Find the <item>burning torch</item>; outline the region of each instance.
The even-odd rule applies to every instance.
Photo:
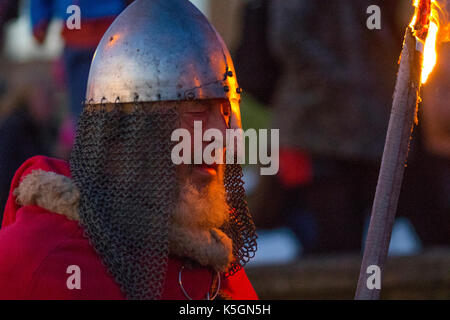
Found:
[[[378,299],[381,289],[368,285],[368,281],[374,266],[383,274],[398,202],[408,150],[414,123],[417,123],[417,113],[421,84],[425,83],[436,62],[436,54],[435,50],[439,24],[438,16],[439,8],[437,0],[415,0],[414,4],[416,8],[414,18],[406,30],[396,83],[388,129],[371,216],[356,293],[354,299]]]

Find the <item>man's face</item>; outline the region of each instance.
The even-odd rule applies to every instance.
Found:
[[[200,100],[183,102],[179,109],[181,121],[180,128],[188,130],[191,136],[191,164],[182,164],[177,166],[177,174],[182,183],[189,181],[195,186],[200,189],[214,182],[222,181],[224,172],[224,165],[215,163],[208,165],[202,159],[202,164],[194,164],[194,122],[200,120],[202,127],[201,132],[195,132],[197,136],[201,135],[201,137],[196,139],[201,139],[202,143],[202,155],[206,146],[213,141],[203,141],[203,135],[206,130],[211,129],[215,129],[219,130],[224,138],[221,144],[222,148],[216,151],[221,153],[225,158],[225,144],[226,130],[229,126],[231,111],[230,103],[224,99],[216,99],[214,100]]]

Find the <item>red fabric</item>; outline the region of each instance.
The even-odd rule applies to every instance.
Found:
[[[292,148],[281,148],[279,155],[280,162],[278,176],[281,182],[284,187],[291,188],[299,186],[304,185],[311,182],[313,177],[312,163],[310,158],[308,154],[300,150]]]
[[[104,34],[116,17],[107,17],[103,18],[87,19],[82,21],[82,27],[79,29],[69,29],[65,23],[61,31],[61,35],[64,40],[66,46],[81,49],[95,49],[98,45]],[[44,20],[33,28],[33,35],[39,44],[44,44],[49,24],[49,20]]]
[[[0,299],[125,299],[113,278],[109,273],[83,233],[83,229],[74,221],[69,220],[64,216],[36,206],[17,206],[12,192],[26,175],[37,169],[54,172],[70,177],[69,165],[63,161],[42,156],[36,156],[26,161],[17,171],[12,182],[10,195],[6,207],[0,237]],[[213,273],[207,268],[198,268],[193,270],[184,269],[182,278],[185,289],[193,299],[203,299],[211,284]],[[222,290],[234,299],[258,299],[244,271],[244,269],[227,279],[222,278]],[[182,261],[170,257],[162,299],[186,299],[178,283],[178,276]],[[71,274],[65,273],[70,265],[78,265],[81,271],[81,289],[68,290],[66,283]]]
[[[33,35],[38,43],[41,44],[43,44],[45,40],[46,35],[49,23],[49,21],[42,21],[34,28],[33,29]]]
[[[89,49],[97,47],[104,34],[114,20],[114,17],[107,17],[105,18],[87,19],[83,21],[82,27],[79,29],[68,29],[66,25],[64,27],[62,31],[62,37],[64,38],[66,46],[74,48],[82,48]]]

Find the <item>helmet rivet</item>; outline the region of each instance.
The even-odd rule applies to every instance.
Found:
[[[194,100],[195,98],[195,94],[192,92],[188,92],[186,96],[187,99],[190,100]]]
[[[243,92],[242,88],[238,87],[236,90],[237,93],[240,94]]]
[[[227,71],[227,76],[229,77],[233,77],[233,72],[231,71]]]
[[[224,90],[225,92],[229,92],[229,90],[230,90],[228,86],[224,86]]]

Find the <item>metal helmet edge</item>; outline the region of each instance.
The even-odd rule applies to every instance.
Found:
[[[165,101],[208,99],[229,99],[233,112],[232,127],[241,127],[241,121],[239,105],[241,90],[238,85],[235,71],[231,56],[222,38],[201,12],[189,0],[136,0],[117,17],[103,37],[95,53],[91,66],[87,85],[86,102],[90,104]]]

